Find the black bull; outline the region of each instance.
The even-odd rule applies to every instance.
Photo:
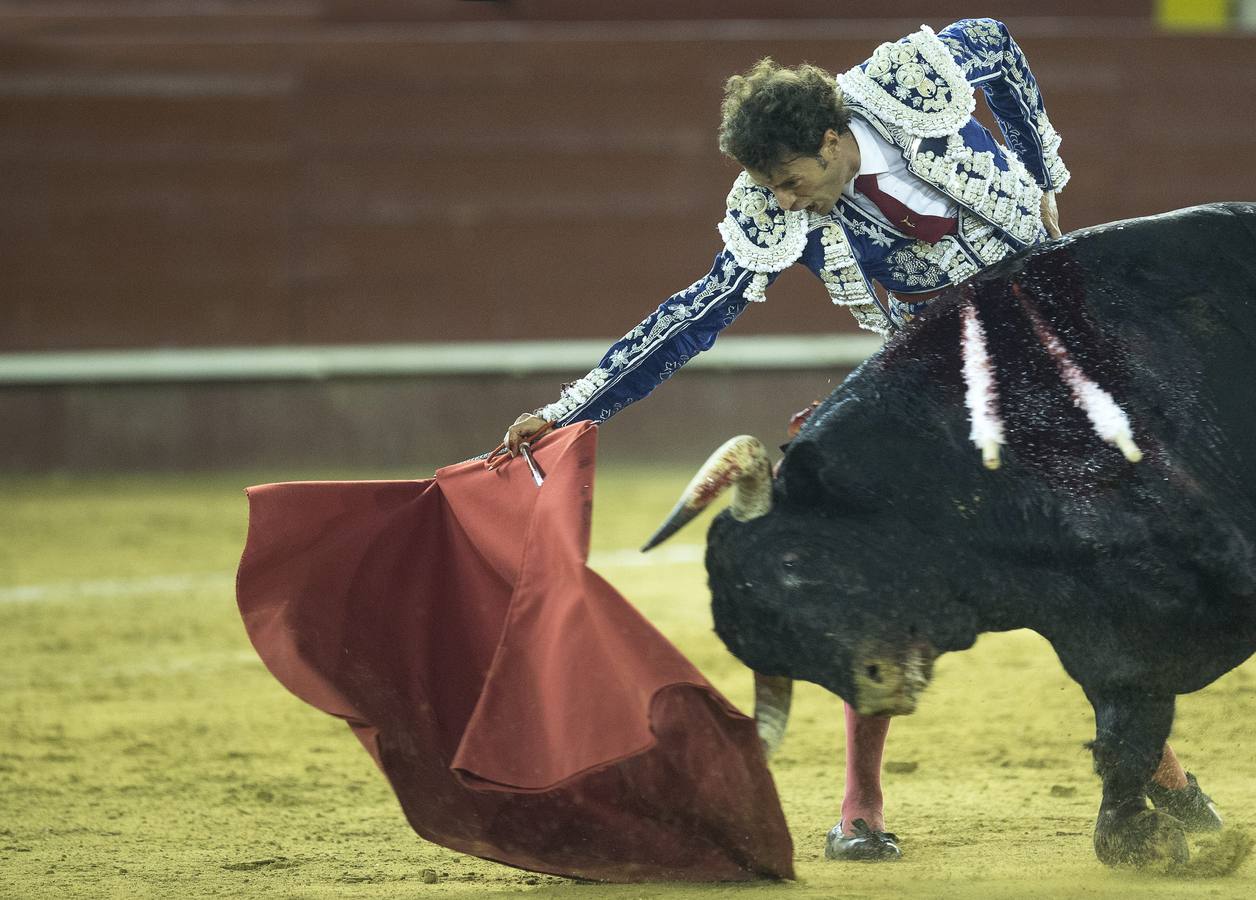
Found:
[[[788,447],[775,479],[768,484],[765,455],[747,438],[701,472],[651,546],[684,524],[727,483],[738,486],[733,505],[710,526],[706,559],[716,631],[732,652],[758,674],[761,688],[800,678],[823,685],[866,714],[910,713],[939,653],[969,648],[981,632],[1028,628],[1044,635],[1095,708],[1094,760],[1104,786],[1094,846],[1107,863],[1185,859],[1186,845],[1177,820],[1148,809],[1144,793],[1171,728],[1176,695],[1203,688],[1256,651],[1256,205],[1229,202],[1089,229],[1020,253],[952,290],[832,391]]]

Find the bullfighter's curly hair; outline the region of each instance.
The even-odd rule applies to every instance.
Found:
[[[825,131],[831,128],[841,135],[847,131],[850,117],[837,90],[834,76],[819,67],[806,63],[793,68],[781,67],[770,58],[763,58],[743,74],[731,76],[726,82],[719,136],[719,149],[746,168],[769,173],[778,165],[800,156],[812,156],[818,153]]]

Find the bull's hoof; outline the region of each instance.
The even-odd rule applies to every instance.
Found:
[[[826,842],[825,857],[830,860],[870,862],[895,861],[901,858],[901,851],[897,843],[897,836],[891,833],[871,830],[861,817],[851,821],[856,834],[849,836],[843,835],[843,824],[839,822],[829,833]]]
[[[1186,787],[1176,790],[1165,788],[1153,782],[1148,785],[1147,795],[1158,809],[1181,821],[1188,831],[1217,831],[1223,827],[1223,821],[1212,799],[1201,790],[1194,775],[1188,772],[1186,776],[1188,782]]]
[[[1100,861],[1110,866],[1132,866],[1142,868],[1167,869],[1188,862],[1189,854],[1184,827],[1177,819],[1155,810],[1143,810],[1119,819],[1111,812],[1101,812],[1096,827],[1094,838],[1095,852]]]

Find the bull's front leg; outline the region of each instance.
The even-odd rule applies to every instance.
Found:
[[[1105,693],[1091,698],[1096,718],[1096,738],[1092,746],[1096,771],[1103,781],[1103,797],[1094,834],[1094,846],[1098,858],[1107,865],[1166,866],[1185,862],[1189,856],[1184,829],[1178,820],[1148,807],[1144,792],[1158,765],[1172,724],[1175,700],[1173,696],[1151,696],[1132,690]]]

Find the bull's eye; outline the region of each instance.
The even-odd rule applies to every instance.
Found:
[[[803,581],[801,575],[801,561],[799,555],[794,552],[787,552],[780,557],[779,580],[783,587],[792,590],[802,587]]]
[[[874,664],[871,664],[866,667],[866,672],[869,678],[875,682],[880,682],[881,680],[878,666]]]

